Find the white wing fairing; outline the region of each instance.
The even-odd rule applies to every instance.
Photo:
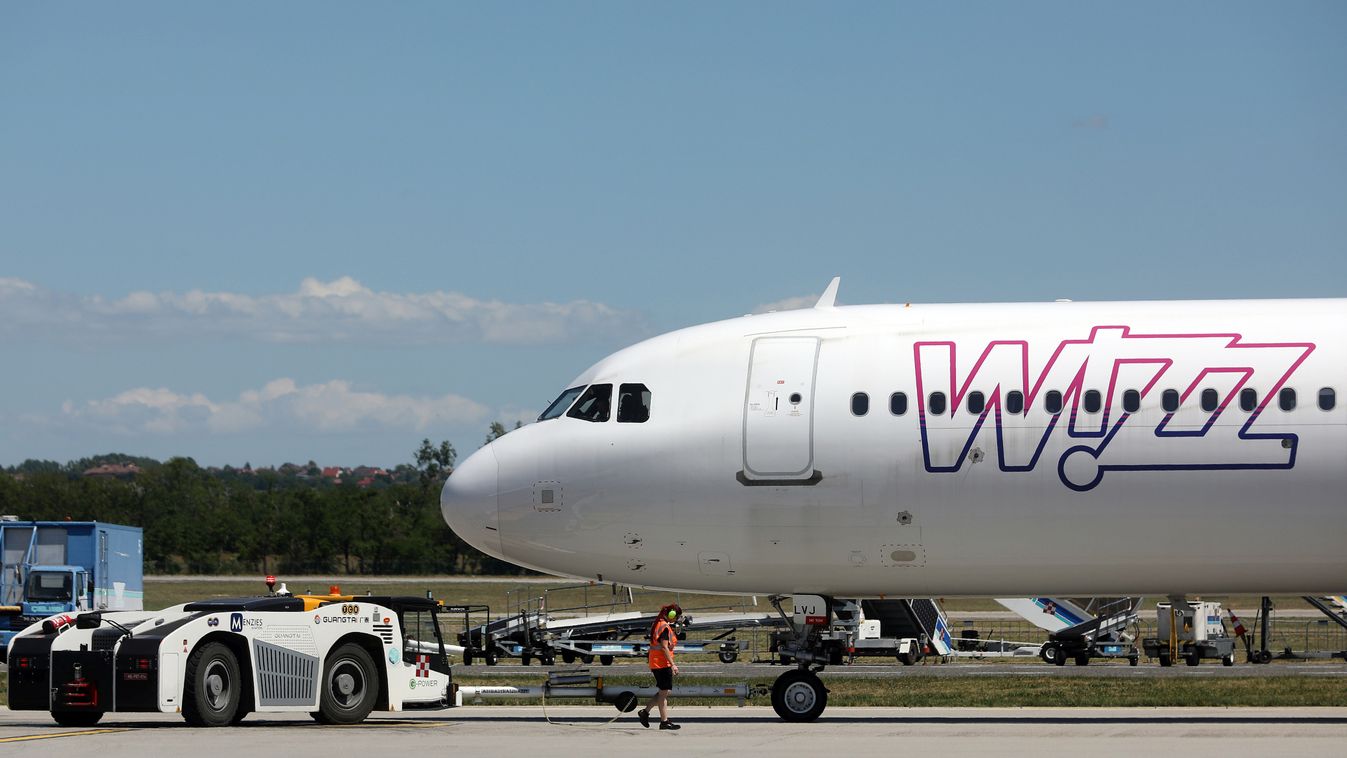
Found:
[[[862,596],[1003,595],[1153,595],[1236,592],[1330,593],[1347,575],[1347,407],[1337,401],[1347,369],[1347,300],[1316,300],[835,307],[827,297],[817,308],[740,318],[666,334],[611,355],[569,385],[606,398],[604,412],[581,408],[578,391],[551,417],[507,435],[470,457],[448,480],[441,500],[445,518],[460,536],[492,555],[552,573],[685,590]],[[645,415],[624,410],[639,384]]]

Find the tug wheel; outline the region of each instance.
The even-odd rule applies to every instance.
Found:
[[[198,647],[188,659],[185,671],[185,688],[182,711],[184,719],[192,726],[224,726],[232,723],[238,710],[243,681],[236,655],[226,646],[218,642],[209,642]]]
[[[809,722],[817,719],[826,708],[828,696],[828,690],[814,673],[797,669],[785,672],[777,678],[772,687],[771,699],[774,710],[782,719],[791,722]]]
[[[320,708],[316,717],[322,724],[356,724],[364,720],[374,707],[379,691],[380,679],[370,654],[357,644],[347,643],[336,649],[325,662],[320,700]]]
[[[57,724],[64,727],[89,727],[95,725],[105,713],[101,711],[53,711],[51,715]]]

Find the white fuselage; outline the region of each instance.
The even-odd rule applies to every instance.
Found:
[[[1316,593],[1340,590],[1347,573],[1347,397],[1347,300],[1250,301],[880,306],[820,308],[746,317],[672,332],[615,353],[580,375],[571,385],[641,383],[650,390],[649,419],[639,423],[593,422],[563,415],[513,431],[474,454],[451,475],[442,494],[443,517],[462,538],[490,555],[548,572],[641,586],[737,593],[813,593],[846,597],[1050,594]],[[1321,390],[1332,390],[1331,409],[1321,409]]]

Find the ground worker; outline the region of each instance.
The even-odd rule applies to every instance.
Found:
[[[674,648],[678,642],[672,624],[681,616],[682,610],[676,603],[662,606],[650,631],[650,643],[648,655],[648,663],[656,682],[657,692],[637,715],[642,725],[648,729],[652,707],[658,706],[660,718],[659,730],[676,730],[681,727],[668,719],[667,699],[672,689],[673,676],[678,673],[678,668],[674,663]]]

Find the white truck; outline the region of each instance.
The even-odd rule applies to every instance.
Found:
[[[178,712],[193,726],[219,726],[238,723],[250,712],[307,712],[324,724],[360,723],[373,710],[397,711],[453,706],[455,695],[446,649],[436,617],[444,608],[436,601],[419,597],[274,596],[204,600],[157,611],[92,612],[52,617],[19,633],[9,644],[9,707],[13,710],[47,710],[63,726],[90,726],[108,712]]]

